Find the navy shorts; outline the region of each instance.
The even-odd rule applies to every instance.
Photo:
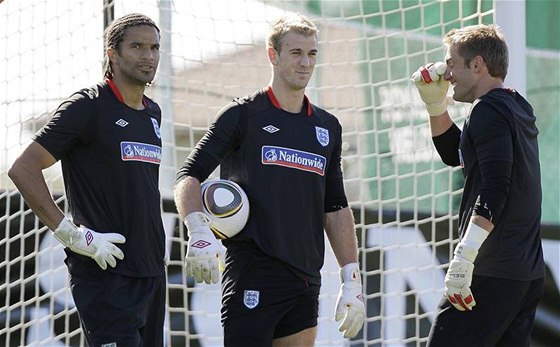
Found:
[[[100,269],[95,261],[86,260],[70,255],[65,260],[69,270],[72,295],[79,314],[81,326],[87,342],[90,347],[98,347],[103,346],[114,347],[163,346],[163,329],[165,313],[166,295],[166,276],[139,278],[131,278]]]
[[[530,346],[530,337],[538,304],[543,294],[544,286],[544,278],[531,281],[519,281],[480,276],[473,276],[471,290],[476,301],[472,311],[460,311],[454,308],[444,297],[439,305],[435,320],[431,327],[427,347],[463,346],[467,347],[478,346]]]
[[[306,329],[317,326],[320,285],[309,283],[296,275],[286,264],[253,248],[247,249],[236,248],[233,256],[228,255],[226,267],[222,281],[222,308],[221,312],[225,346],[271,346],[273,339],[291,335]]]

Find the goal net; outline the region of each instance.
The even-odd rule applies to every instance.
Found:
[[[336,115],[343,126],[345,187],[356,218],[368,319],[359,335],[351,341],[343,339],[332,316],[339,286],[338,269],[330,248],[324,264],[317,346],[419,346],[425,342],[434,311],[443,292],[443,276],[456,239],[455,223],[462,183],[460,173],[443,165],[433,150],[425,110],[409,78],[419,65],[444,58],[440,37],[451,28],[478,23],[492,23],[494,11],[492,1],[477,0],[357,1],[301,1],[199,0],[195,1],[117,0],[60,0],[54,1],[0,0],[0,204],[4,212],[0,217],[0,251],[3,255],[0,264],[0,345],[85,346],[68,286],[63,249],[26,205],[6,174],[8,167],[61,101],[75,90],[97,83],[102,76],[103,26],[111,10],[115,18],[130,12],[143,12],[155,20],[162,31],[162,54],[156,81],[146,92],[162,106],[164,150],[161,171],[161,187],[169,253],[166,343],[171,346],[221,346],[219,286],[199,285],[186,280],[182,268],[186,247],[186,231],[177,217],[170,192],[175,172],[209,126],[217,112],[226,102],[265,86],[271,76],[263,42],[270,22],[287,10],[308,14],[319,27],[320,50],[318,64],[307,91],[311,101]],[[67,209],[59,165],[43,172],[56,202]],[[465,116],[464,106],[455,105],[453,114]]]

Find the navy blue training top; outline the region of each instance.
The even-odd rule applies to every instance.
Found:
[[[516,280],[532,280],[544,277],[544,264],[540,233],[542,192],[536,121],[532,108],[528,102],[514,90],[500,88],[492,90],[474,102],[462,132],[456,126],[452,126],[447,132],[432,139],[443,161],[451,165],[462,165],[465,180],[459,218],[459,233],[463,235],[473,213],[483,216],[493,222],[495,227],[483,244],[475,261],[474,274]]]
[[[250,214],[248,222],[243,231],[232,239],[223,241],[230,254],[236,247],[245,247],[245,241],[251,240],[265,253],[286,263],[305,279],[320,284],[320,272],[324,259],[324,213],[335,211],[348,206],[343,186],[343,177],[341,167],[341,126],[335,116],[312,104],[305,97],[305,105],[299,114],[288,113],[280,108],[271,89],[267,88],[226,105],[219,113],[217,119],[187,159],[177,175],[177,181],[186,176],[193,176],[203,182],[216,167],[220,164],[220,177],[237,182],[247,193],[250,203]]]
[[[86,226],[97,232],[115,232],[126,236],[126,243],[117,245],[125,254],[124,260],[118,260],[115,269],[108,267],[109,271],[132,277],[150,277],[164,274],[165,234],[161,217],[161,199],[158,186],[159,166],[161,160],[162,148],[160,131],[161,111],[158,105],[149,98],[144,97],[145,110],[135,110],[123,103],[120,94],[113,83],[109,80],[76,92],[60,105],[47,125],[35,135],[34,140],[61,162],[65,189],[70,211],[75,224]],[[71,252],[71,256],[84,257]]]

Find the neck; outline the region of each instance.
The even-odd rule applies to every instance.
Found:
[[[144,109],[143,98],[145,87],[144,85],[134,84],[130,83],[123,79],[115,76],[112,80],[117,87],[123,99],[123,102],[128,106],[134,109],[140,110]]]
[[[304,104],[305,89],[291,90],[278,85],[272,81],[271,86],[273,92],[281,108],[286,111],[292,113],[299,113],[301,110]]]
[[[478,84],[477,84],[479,87],[477,91],[477,97],[474,99],[478,98],[494,89],[500,88],[504,88],[504,86],[503,81],[499,78],[492,77],[488,75],[487,77],[480,80]]]

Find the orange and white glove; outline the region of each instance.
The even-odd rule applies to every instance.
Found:
[[[430,116],[438,116],[446,112],[447,109],[450,102],[448,101],[447,94],[449,82],[442,77],[444,75],[447,68],[446,64],[442,62],[435,63],[431,63],[421,67],[415,72],[413,73],[412,78],[423,102],[424,102],[427,110]]]
[[[121,260],[124,259],[124,252],[114,244],[123,244],[126,240],[123,235],[116,233],[99,233],[83,226],[78,227],[66,217],[65,217],[54,231],[53,236],[65,246],[74,252],[91,258],[95,260],[101,269],[106,270],[108,263],[113,269],[116,265],[116,258]]]
[[[463,238],[456,247],[454,253],[454,257],[451,261],[445,279],[445,294],[449,302],[459,311],[471,311],[476,304],[474,297],[470,289],[474,267],[474,262],[480,247],[487,237],[489,232],[470,221]]]
[[[366,314],[365,309],[360,272],[358,263],[349,263],[340,269],[341,280],[342,284],[338,296],[335,314],[335,321],[339,321],[343,319],[342,323],[339,328],[345,338],[354,338],[363,326]]]
[[[189,241],[188,242],[187,253],[185,259],[185,273],[186,277],[194,277],[197,283],[217,283],[220,279],[220,270],[223,269],[223,263],[224,256],[223,247],[220,240],[217,240],[210,228],[210,219],[203,212],[193,212],[186,216],[184,222],[188,230]]]

